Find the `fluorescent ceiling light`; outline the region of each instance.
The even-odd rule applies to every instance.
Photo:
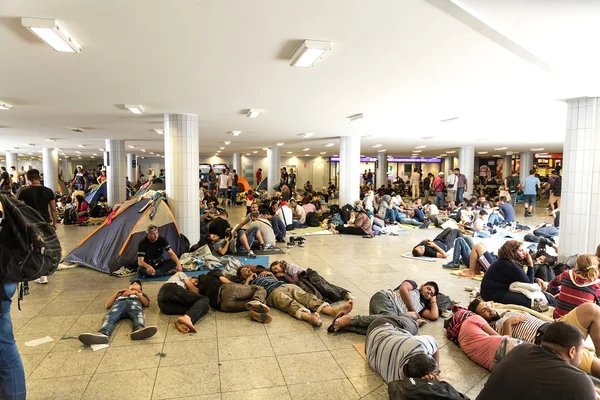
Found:
[[[334,155],[334,157],[338,157],[340,155],[335,154],[337,155]]]
[[[500,151],[501,150],[505,150],[508,148],[506,147],[502,147],[498,148],[494,148],[494,150]]]
[[[320,152],[321,155],[323,155],[327,154],[327,152]]]
[[[412,155],[411,158],[416,158],[419,156],[415,155]]]
[[[76,151],[77,154],[82,154],[82,152],[80,151]]]
[[[481,151],[479,152],[477,153],[479,154],[488,154],[488,151]]]
[[[382,147],[382,144],[377,144],[370,146],[373,148],[377,148]]]
[[[305,154],[306,157],[309,157],[311,155],[309,154]]]
[[[336,144],[332,143],[329,143],[324,146],[326,147],[332,147]]]
[[[251,153],[246,153],[247,156],[251,155],[249,154]]]
[[[135,147],[136,146],[132,145],[127,146],[132,149],[135,149]]]
[[[310,151],[310,148],[304,148],[303,151]]]
[[[89,157],[92,159],[95,159],[95,157],[93,156]]]
[[[280,142],[281,143],[276,143],[276,146],[280,147],[284,145],[284,143]]]
[[[50,138],[46,138],[45,141],[50,142],[55,142],[56,140],[57,139]]]
[[[427,137],[423,137],[420,139],[425,140],[429,140],[433,139],[433,136],[425,136]]]
[[[81,144],[77,146],[80,148],[85,148],[88,146],[86,145]]]
[[[33,147],[37,146],[36,145],[36,144],[31,143],[29,144],[28,145],[28,146]]]
[[[219,147],[220,150],[224,150],[225,148],[226,147],[221,147],[223,146]]]
[[[440,153],[440,157],[444,157],[448,155],[446,153],[442,153],[441,155]]]
[[[493,155],[493,157],[498,157],[499,158],[503,156],[499,155]]]
[[[21,24],[57,51],[62,52],[81,52],[82,48],[80,44],[65,30],[63,26],[53,19],[25,18],[21,18]]]
[[[413,150],[413,153],[418,153],[422,152],[422,150]]]
[[[102,148],[98,149],[103,152],[106,150]]]
[[[308,132],[306,133],[300,133],[298,136],[305,138],[311,137],[315,134],[314,133]]]
[[[26,154],[30,155],[33,155],[35,153],[30,152]]]
[[[233,136],[238,136],[243,132],[239,131],[232,131],[230,134]]]
[[[95,156],[99,155],[97,153],[93,153],[94,157]],[[64,153],[63,152],[63,154],[64,154]]]
[[[261,109],[249,109],[247,116],[249,118],[256,118],[262,114],[265,110]]]
[[[228,145],[232,142],[230,141],[224,141],[225,146],[226,145]]]
[[[66,156],[66,153],[62,152],[64,153],[61,153],[61,155]]]
[[[0,110],[10,110],[14,107],[12,105],[4,102],[0,102]]]
[[[426,145],[418,145],[420,146],[416,146],[413,148],[418,149],[426,148]]]
[[[149,154],[153,155],[155,153],[153,152],[149,152]]]
[[[82,159],[81,155],[80,157],[79,155],[78,159]]]
[[[125,105],[126,108],[133,113],[138,115],[143,114],[145,110],[144,109],[142,105]]]
[[[56,148],[57,151],[62,151],[62,149],[60,148]]]
[[[532,148],[529,150],[534,151],[542,151],[546,149],[544,148]]]
[[[454,121],[460,118],[458,117],[451,117],[453,118],[449,118],[440,120],[441,123],[444,123]]]
[[[146,152],[146,150],[145,149],[141,149],[141,152]]]
[[[252,153],[257,154],[258,152],[259,151],[256,150],[252,151]]]
[[[377,151],[381,153],[386,152],[386,149],[381,149]]]
[[[300,47],[296,51],[292,57],[290,65],[296,67],[310,67],[317,61],[322,58],[325,53],[331,49],[331,42],[327,41],[304,40]]]
[[[292,151],[288,151],[287,154],[292,154],[293,152]]]
[[[456,151],[447,151],[448,154],[452,154],[457,152]]]
[[[359,114],[354,114],[347,117],[349,119],[352,121],[355,121],[363,118],[364,117],[363,113],[357,113]]]
[[[157,134],[164,135],[164,129],[153,129]]]

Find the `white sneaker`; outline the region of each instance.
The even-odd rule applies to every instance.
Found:
[[[48,283],[48,279],[47,276],[43,276],[43,277],[36,279],[35,282],[39,284],[46,284]]]

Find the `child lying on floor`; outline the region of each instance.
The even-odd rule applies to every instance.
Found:
[[[119,289],[113,294],[106,304],[106,308],[110,309],[103,319],[102,326],[97,333],[86,333],[79,335],[79,340],[86,345],[99,344],[108,344],[110,336],[116,323],[120,320],[126,318],[131,320],[133,327],[133,332],[130,336],[132,340],[140,340],[149,338],[155,335],[159,329],[155,326],[144,327],[144,316],[142,307],[149,307],[149,299],[147,295],[142,292],[142,285],[140,280],[133,280],[128,289]]]

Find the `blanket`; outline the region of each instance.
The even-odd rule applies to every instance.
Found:
[[[483,274],[479,274],[481,275],[475,275],[477,276],[470,278],[479,281],[481,281],[483,278]],[[454,270],[450,272],[452,273],[451,274],[459,277],[460,278],[464,278],[460,276],[459,275],[460,270]],[[463,270],[468,270],[466,269],[460,269]]]
[[[316,233],[324,230],[324,228],[320,227],[311,227],[296,229],[289,231],[287,231],[287,235],[290,236],[300,236],[305,235],[316,234]],[[326,228],[325,231],[327,231]]]
[[[453,256],[453,249],[452,249],[447,252],[448,258],[444,259],[428,257],[423,256],[419,257],[416,257],[412,255],[412,251],[402,254],[402,257],[407,258],[409,258],[421,261],[430,262],[434,262],[441,261],[445,263],[451,261]]]

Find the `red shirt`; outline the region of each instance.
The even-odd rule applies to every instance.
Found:
[[[435,178],[433,183],[433,187],[435,191],[442,192],[444,188],[443,180],[439,176]]]

